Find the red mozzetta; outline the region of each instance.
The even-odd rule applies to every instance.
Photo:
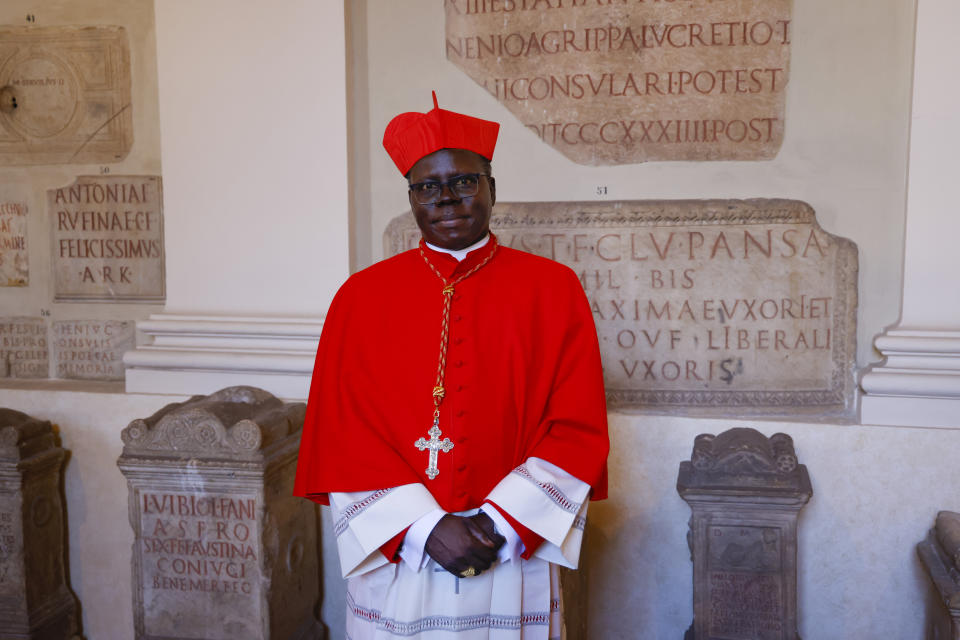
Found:
[[[326,317],[313,374],[294,493],[327,504],[327,493],[371,490],[421,482],[446,512],[457,512],[481,506],[488,493],[516,467],[532,456],[547,460],[592,486],[592,499],[606,498],[607,424],[600,358],[593,318],[579,281],[571,269],[547,259],[499,246],[487,265],[456,285],[451,308],[444,395],[439,424],[443,436],[454,443],[453,450],[438,453],[438,476],[433,480],[427,479],[428,452],[418,450],[414,443],[432,426],[443,301],[441,281],[425,262],[420,250],[449,282],[483,261],[497,244],[491,241],[459,263],[453,257],[427,249],[407,251],[353,275],[339,290]]]

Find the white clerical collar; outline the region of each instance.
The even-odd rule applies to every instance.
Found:
[[[426,242],[425,243],[428,248],[435,251],[448,254],[455,258],[458,262],[463,260],[469,252],[480,248],[484,246],[488,243],[490,237],[488,232],[482,239],[466,248],[459,250],[452,250],[439,247]]]

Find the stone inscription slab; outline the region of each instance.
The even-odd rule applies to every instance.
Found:
[[[733,526],[708,526],[709,559],[707,584],[711,614],[709,620],[709,637],[751,640],[764,640],[782,637],[782,619],[785,614],[781,568],[780,529],[775,527]]]
[[[21,536],[22,528],[20,518],[18,501],[14,498],[4,497],[0,499],[0,603],[6,603],[14,607],[18,605],[22,597],[22,588],[24,577],[22,569],[24,564],[20,560],[22,552]],[[4,604],[0,604],[1,610]]]
[[[122,321],[86,320],[54,321],[51,328],[55,378],[71,379],[124,380],[123,353],[134,348],[134,323]]]
[[[132,146],[133,134],[129,45],[125,31],[121,26],[86,27],[0,28],[0,165],[18,165],[115,162],[124,158]]]
[[[850,415],[854,409],[857,282],[857,248],[851,241],[823,232],[808,204],[789,200],[712,200],[708,201],[623,201],[615,202],[497,203],[491,225],[503,245],[541,255],[568,265],[579,275],[592,309],[599,336],[608,401],[611,408],[668,410],[715,415]],[[419,232],[410,213],[392,221],[385,234],[385,252],[388,256],[417,245]]]
[[[47,378],[49,374],[49,354],[46,322],[41,318],[19,317],[0,318],[0,378]]]
[[[784,131],[785,93],[789,77],[792,0],[446,0],[446,57],[502,103],[536,136],[575,162],[590,165],[624,164],[655,160],[756,160],[773,158],[781,147]]]
[[[27,286],[29,282],[29,266],[27,246],[27,205],[23,202],[0,198],[0,286],[7,286],[20,287]]]
[[[132,301],[163,302],[165,295],[164,257],[161,179],[157,176],[79,176],[73,185],[47,191],[47,203],[51,226],[55,301]]]
[[[142,577],[145,629],[149,637],[183,637],[209,639],[215,638],[258,637],[261,622],[256,615],[260,605],[261,580],[256,495],[152,491],[143,489],[138,492],[140,511],[138,551]],[[178,620],[204,620],[214,610],[236,612],[229,621],[223,621],[222,634],[211,636],[209,630],[197,626],[193,635]]]

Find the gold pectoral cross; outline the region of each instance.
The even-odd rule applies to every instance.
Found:
[[[429,429],[428,434],[431,438],[427,440],[422,437],[418,438],[415,445],[420,451],[429,450],[429,459],[426,471],[427,476],[431,480],[435,479],[439,472],[437,465],[438,451],[448,452],[454,447],[454,443],[448,438],[444,438],[441,442],[440,437],[442,434],[438,425],[439,419],[435,417],[433,426]]]

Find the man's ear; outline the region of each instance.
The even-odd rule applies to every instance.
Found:
[[[491,202],[491,208],[495,204],[496,200],[496,189],[495,180],[491,175],[488,179],[490,188]]]
[[[412,191],[408,189],[408,201],[412,209],[414,208],[415,204]]]

